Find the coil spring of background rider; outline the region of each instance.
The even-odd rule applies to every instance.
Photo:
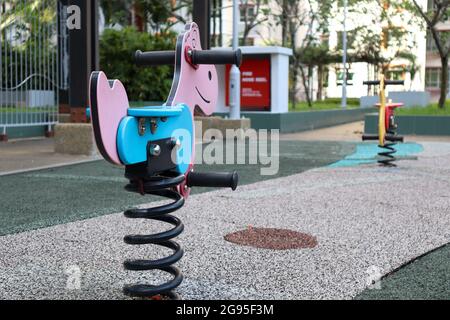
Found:
[[[148,219],[166,222],[174,226],[172,229],[160,233],[148,235],[128,235],[124,237],[125,243],[133,245],[152,244],[162,246],[173,250],[173,254],[167,257],[156,260],[126,260],[123,267],[127,270],[141,271],[160,270],[169,273],[173,276],[173,279],[160,285],[140,284],[130,285],[126,285],[123,290],[126,295],[134,297],[149,298],[154,297],[159,295],[168,297],[175,300],[181,297],[173,291],[181,284],[183,277],[180,270],[173,265],[181,259],[184,253],[179,244],[172,240],[183,232],[184,227],[179,218],[169,214],[181,208],[184,204],[184,198],[175,188],[186,179],[184,175],[174,175],[172,176],[158,176],[154,178],[146,180],[130,180],[130,182],[125,188],[127,191],[160,196],[174,200],[173,202],[160,206],[143,209],[132,209],[125,211],[124,215],[128,218],[137,219]]]
[[[397,160],[394,155],[396,153],[396,149],[393,147],[397,144],[392,142],[388,142],[383,146],[379,146],[379,148],[383,149],[383,151],[378,153],[378,155],[382,158],[378,160],[378,163],[388,166],[396,166],[393,162]],[[396,130],[389,129],[386,133],[390,135],[395,136],[396,134]]]

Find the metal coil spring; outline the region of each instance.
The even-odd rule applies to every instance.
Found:
[[[381,157],[378,161],[378,163],[383,164],[381,165],[395,167],[396,165],[394,162],[397,160],[394,155],[396,153],[396,149],[393,147],[397,144],[396,143],[390,142],[384,144],[384,146],[379,145],[379,149],[380,148],[384,150],[378,153],[379,157]],[[392,129],[386,130],[386,134],[393,135],[391,136],[396,136],[396,130]]]
[[[158,176],[150,179],[142,180],[130,180],[130,182],[125,188],[127,191],[160,196],[174,200],[173,202],[160,206],[143,209],[131,209],[124,212],[125,217],[135,219],[147,219],[165,222],[175,226],[171,229],[160,233],[147,235],[128,235],[124,237],[125,243],[133,245],[153,244],[165,247],[173,250],[173,255],[156,260],[126,260],[123,267],[127,270],[139,271],[160,270],[169,273],[173,276],[173,279],[160,285],[141,284],[127,285],[123,288],[123,293],[129,296],[145,298],[162,297],[166,297],[176,300],[181,298],[173,290],[181,284],[183,277],[180,270],[173,265],[181,259],[184,253],[179,244],[172,240],[183,232],[184,226],[178,217],[168,214],[181,208],[184,204],[184,198],[175,188],[185,180],[185,175],[175,175],[173,176]]]

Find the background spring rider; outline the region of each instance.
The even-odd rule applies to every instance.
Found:
[[[385,80],[383,75],[381,75],[380,80],[370,81],[364,81],[365,85],[380,85],[380,91],[379,98],[380,102],[375,105],[379,108],[378,135],[368,135],[366,134],[362,136],[362,141],[373,140],[378,140],[378,147],[384,150],[378,153],[379,158],[378,163],[387,166],[396,166],[392,163],[397,160],[394,155],[396,152],[395,146],[397,142],[403,142],[404,138],[401,136],[397,135],[397,125],[395,122],[395,116],[394,112],[396,108],[403,106],[403,103],[398,103],[386,102],[385,89],[387,85],[404,85],[404,80]]]
[[[241,62],[241,50],[210,51],[201,49],[198,26],[194,22],[186,26],[185,31],[178,36],[175,51],[151,52],[135,52],[136,63],[142,67],[156,65],[171,64],[175,66],[172,87],[165,105],[130,109],[125,88],[119,80],[108,80],[104,72],[93,72],[90,83],[91,115],[96,144],[103,157],[113,164],[125,167],[125,175],[129,182],[125,189],[131,192],[156,195],[174,200],[169,204],[143,209],[130,209],[124,213],[127,218],[156,220],[172,224],[173,228],[168,231],[149,235],[127,235],[123,240],[129,245],[153,244],[172,249],[173,255],[156,260],[128,260],[124,262],[125,269],[139,271],[160,270],[170,273],[173,277],[171,281],[158,285],[142,284],[128,285],[124,287],[124,293],[129,296],[153,298],[160,295],[175,299],[181,298],[173,290],[181,284],[183,279],[180,270],[173,265],[183,257],[183,251],[179,244],[172,240],[182,233],[184,227],[180,219],[170,214],[183,206],[189,194],[190,187],[196,186],[219,187],[228,187],[235,190],[238,183],[237,173],[198,173],[194,171],[195,139],[194,114],[210,115],[214,111],[218,93],[218,82],[215,64],[235,64],[239,66]]]

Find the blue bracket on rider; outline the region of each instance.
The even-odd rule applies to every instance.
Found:
[[[117,139],[117,147],[119,156],[123,164],[130,165],[140,163],[147,161],[147,145],[149,141],[154,141],[171,138],[179,141],[181,145],[176,151],[176,156],[177,171],[180,173],[185,173],[191,164],[193,148],[195,141],[193,122],[193,116],[188,106],[184,104],[180,104],[176,106],[157,106],[133,108],[129,108],[127,112],[127,116],[121,120],[118,130]],[[140,129],[139,119],[145,119],[145,130]],[[152,126],[156,127],[153,133]]]

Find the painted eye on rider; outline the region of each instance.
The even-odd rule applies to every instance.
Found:
[[[211,71],[208,71],[208,74],[209,80],[212,80],[212,75]]]

